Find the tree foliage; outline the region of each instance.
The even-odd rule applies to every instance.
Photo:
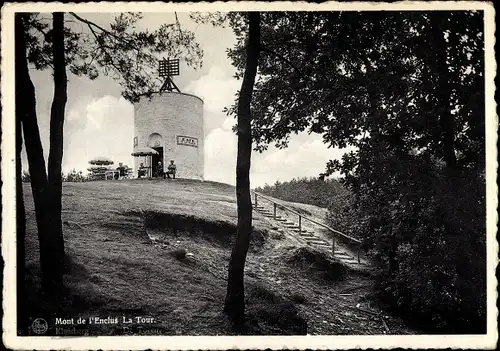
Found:
[[[68,71],[78,76],[86,76],[91,79],[96,79],[102,74],[110,77],[117,81],[122,88],[122,96],[130,101],[136,101],[142,95],[150,95],[159,90],[163,82],[157,73],[158,60],[162,57],[179,58],[185,61],[187,65],[196,68],[201,67],[203,52],[199,45],[195,40],[193,32],[183,29],[178,20],[172,23],[165,23],[154,31],[137,29],[137,24],[144,16],[139,13],[121,13],[113,19],[109,26],[100,25],[76,13],[69,13],[65,16],[72,19],[65,24],[65,54]],[[28,35],[28,58],[37,70],[41,70],[53,67],[52,47],[53,39],[53,29],[43,14],[35,13],[30,13],[27,19]]]
[[[344,184],[352,191],[358,218],[355,229],[379,266],[381,292],[394,307],[425,318],[428,330],[453,331],[482,331],[485,326],[485,148],[483,14],[479,11],[387,12],[270,12],[262,14],[261,58],[252,106],[252,128],[255,150],[263,152],[271,142],[281,149],[287,146],[291,133],[319,133],[328,147],[351,148],[342,158],[327,162],[327,173],[340,172]],[[245,37],[239,34],[246,23],[240,22],[236,25],[237,45],[228,52],[240,76],[246,60],[244,52]],[[232,115],[238,106],[236,101],[226,112]]]
[[[335,195],[339,195],[348,191],[335,179],[330,179],[322,181],[317,178],[307,177],[303,177],[301,178],[293,178],[292,180],[283,182],[277,181],[272,185],[265,184],[264,186],[255,188],[255,191],[287,201],[309,204],[325,208],[329,205],[331,197]]]

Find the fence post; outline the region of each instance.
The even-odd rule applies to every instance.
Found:
[[[299,225],[298,223],[299,229],[299,235],[301,235],[302,230],[301,226],[302,218],[300,214],[298,220]]]
[[[335,236],[333,236],[332,249],[332,256],[335,256]]]
[[[360,252],[361,250],[358,246],[358,264],[360,264]]]
[[[274,207],[274,219],[276,219],[277,209],[277,204],[275,203],[273,203]]]
[[[257,193],[254,194],[255,202],[254,200],[255,204],[255,208],[257,208],[258,203],[257,198]]]

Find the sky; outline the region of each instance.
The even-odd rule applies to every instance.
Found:
[[[226,50],[235,44],[235,38],[230,28],[224,28],[194,23],[185,12],[178,15],[181,26],[194,32],[196,40],[204,51],[202,68],[196,70],[181,63],[181,74],[173,80],[182,92],[196,95],[204,99],[205,147],[205,179],[235,185],[235,177],[237,138],[231,129],[236,122],[234,117],[229,117],[221,111],[232,104],[242,82],[233,78],[235,69],[226,55]],[[93,81],[86,78],[68,74],[68,98],[64,131],[63,173],[75,169],[86,173],[89,166],[88,161],[95,156],[105,156],[111,158],[116,164],[120,162],[133,166],[133,159],[134,107],[122,97],[119,84],[110,78],[102,76]],[[344,153],[337,149],[329,149],[323,144],[321,135],[303,133],[292,136],[288,148],[280,150],[271,145],[268,150],[261,153],[253,152],[250,179],[252,188],[300,177],[316,177],[325,170],[325,165],[328,160],[340,157]],[[48,158],[50,112],[53,90],[51,71],[37,71],[33,69],[30,73],[36,90],[38,120],[45,157]],[[172,23],[175,16],[171,13],[144,13],[143,18],[138,24],[138,30],[145,29],[154,30],[164,23]],[[114,14],[102,14],[83,13],[82,16],[107,28]],[[26,154],[23,150],[23,169],[27,170]]]

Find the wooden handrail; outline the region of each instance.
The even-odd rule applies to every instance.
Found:
[[[344,238],[353,242],[357,244],[361,244],[361,241],[357,239],[347,235],[326,225],[300,213],[281,203],[280,202],[265,195],[263,195],[254,191],[250,191],[253,193],[258,196],[259,196],[284,209],[301,217],[306,220],[307,220],[328,230],[343,237]]]

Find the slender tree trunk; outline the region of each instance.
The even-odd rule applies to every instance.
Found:
[[[239,324],[243,322],[245,313],[244,288],[244,266],[249,246],[252,229],[252,209],[249,177],[252,145],[251,124],[251,105],[253,89],[258,66],[260,39],[260,12],[249,12],[249,33],[248,38],[245,71],[238,101],[238,147],[236,171],[236,191],[238,216],[237,235],[229,263],[227,292],[224,310],[234,322]]]
[[[58,240],[51,235],[50,214],[50,191],[48,183],[42,146],[37,122],[35,90],[29,74],[28,63],[26,53],[25,29],[22,14],[18,14],[15,19],[15,58],[16,92],[21,102],[15,106],[21,119],[26,150],[28,159],[35,210],[40,248],[40,263],[42,274],[42,288],[50,298],[57,298],[57,294],[62,286],[62,269],[58,255]]]
[[[64,12],[53,13],[53,54],[54,76],[54,95],[51,109],[50,132],[50,149],[48,161],[48,179],[51,191],[51,204],[50,208],[51,214],[52,233],[59,242],[58,247],[59,252],[58,257],[62,260],[64,256],[64,240],[63,236],[61,215],[62,211],[62,178],[61,173],[62,169],[63,147],[63,132],[65,112],[65,108],[67,100],[67,80],[65,59],[64,36]]]
[[[25,213],[22,183],[22,169],[21,162],[22,142],[21,119],[18,108],[16,111],[16,127],[15,131],[16,137],[16,257],[17,305],[17,328],[21,335],[26,335],[26,311],[24,307],[26,304],[26,293],[25,260],[25,236],[26,232]],[[16,105],[20,104],[23,97],[18,95],[16,90]]]

